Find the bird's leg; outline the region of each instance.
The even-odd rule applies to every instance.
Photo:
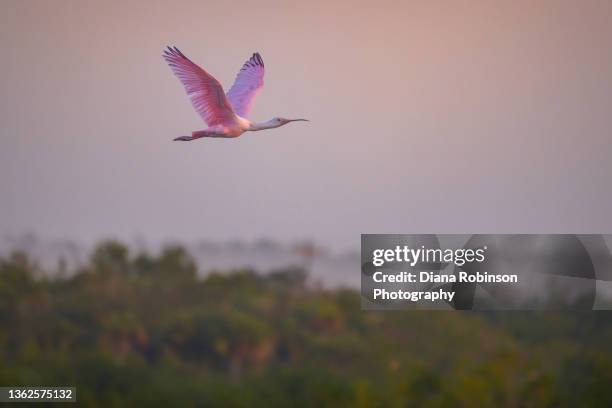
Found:
[[[192,132],[192,136],[181,136],[174,139],[176,141],[190,141],[205,137],[228,137],[223,134],[220,134],[210,129],[206,129],[204,130],[196,131]]]

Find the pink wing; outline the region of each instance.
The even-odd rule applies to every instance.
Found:
[[[235,122],[235,115],[231,105],[224,93],[221,85],[216,79],[190,60],[175,47],[173,48],[169,47],[164,52],[164,58],[183,85],[195,109],[207,124],[211,126],[222,124],[226,124]]]
[[[238,74],[233,85],[227,94],[234,110],[239,116],[247,118],[254,99],[264,85],[263,79],[264,75],[264,63],[259,53],[254,53],[249,60],[245,62]]]

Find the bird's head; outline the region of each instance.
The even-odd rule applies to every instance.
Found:
[[[280,117],[276,117],[270,120],[271,124],[275,127],[279,127],[291,122],[300,121],[310,121],[306,119],[289,119]]]

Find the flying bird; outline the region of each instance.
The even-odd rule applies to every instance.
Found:
[[[193,62],[175,47],[168,47],[162,55],[174,73],[183,85],[195,110],[208,125],[207,129],[192,132],[192,136],[183,136],[173,139],[177,141],[189,141],[205,137],[228,138],[235,138],[247,131],[257,131],[276,128],[295,121],[307,121],[307,119],[288,119],[280,117],[276,117],[262,123],[251,122],[248,118],[253,101],[264,85],[264,63],[260,53],[254,53],[250,59],[245,62],[237,75],[234,83],[226,95],[220,83],[211,75]]]

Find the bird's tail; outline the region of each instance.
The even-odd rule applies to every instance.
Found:
[[[192,139],[195,139],[205,137],[209,137],[215,135],[209,130],[208,130],[204,129],[206,130],[193,131],[192,134]]]

